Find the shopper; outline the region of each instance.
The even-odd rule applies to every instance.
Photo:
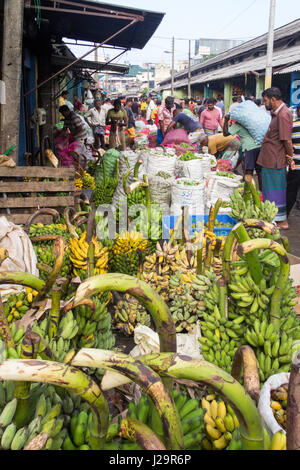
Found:
[[[79,156],[80,160],[83,156],[83,158],[88,159],[88,153],[85,145],[87,137],[86,128],[83,119],[77,114],[73,111],[71,111],[67,105],[64,105],[59,108],[59,112],[63,115],[64,119],[64,128],[60,131],[63,132],[68,129],[72,137],[72,140],[77,142],[76,152]],[[82,159],[79,163],[84,163]]]
[[[296,107],[296,111],[297,115],[296,119],[293,123],[292,139],[293,147],[293,152],[294,170],[289,170],[287,177],[287,217],[288,217],[298,199],[297,195],[300,189],[300,103]],[[297,209],[299,204],[297,201]]]
[[[127,127],[128,121],[127,114],[124,108],[122,108],[121,99],[116,99],[113,104],[113,108],[108,111],[106,120],[106,124],[111,126],[109,140],[109,148],[116,148],[121,147],[122,151],[126,151],[126,144],[125,139],[124,128]]]
[[[147,109],[147,103],[145,98],[142,98],[141,105],[141,117],[144,119],[146,119]]]
[[[132,105],[132,111],[135,119],[137,119],[137,118],[139,114],[139,105],[138,98],[134,98]]]
[[[204,131],[207,135],[213,135],[217,133],[218,131],[219,126],[222,127],[222,119],[221,114],[219,110],[215,108],[215,101],[212,97],[207,100],[207,108],[202,111],[200,119],[200,123]]]
[[[106,114],[105,109],[102,108],[100,99],[96,99],[94,103],[94,107],[89,110],[84,117],[86,121],[93,131],[95,141],[94,145],[97,150],[101,147],[104,148],[104,140],[106,125]]]
[[[261,167],[257,163],[261,148],[261,146],[257,145],[254,139],[244,126],[236,122],[229,127],[230,115],[226,114],[224,120],[223,135],[226,137],[230,135],[239,137],[243,153],[244,153],[244,174],[252,177],[249,179],[253,179],[254,170],[256,171],[258,178],[259,185],[259,189],[262,190]],[[236,169],[242,161],[240,157],[235,168]]]
[[[172,96],[168,96],[165,100],[164,104],[158,108],[158,114],[159,128],[157,134],[157,142],[159,146],[163,141],[167,130],[169,126],[173,119],[173,114],[176,108],[174,104],[174,99]]]
[[[238,97],[233,97],[233,102],[230,106],[229,109],[228,113],[229,112],[230,115],[236,107],[240,104]]]
[[[151,118],[152,116],[152,119],[157,128],[159,127],[158,115],[158,111],[162,103],[161,99],[157,98],[159,99],[156,99],[156,107],[153,112]]]
[[[176,127],[177,123],[181,124],[189,136],[189,139],[192,144],[196,144],[204,133],[199,122],[195,116],[191,117],[191,116],[184,113],[182,107],[176,107],[176,108],[173,114],[173,119],[166,130],[166,134]]]
[[[82,107],[82,102],[79,100],[78,95],[74,95],[74,110],[76,111],[80,111]]]
[[[102,108],[105,112],[106,118],[107,116],[107,114],[110,109],[113,109],[113,106],[110,99],[108,98],[107,97],[104,101],[104,105],[103,103]]]
[[[286,202],[286,190],[287,186],[286,173],[287,164],[294,169],[293,155],[292,132],[293,121],[292,120],[292,114],[282,100],[281,91],[275,87],[264,90],[262,95],[265,103],[266,110],[271,111],[272,121],[263,141],[261,149],[257,163],[262,166],[262,187],[264,200],[268,200],[275,203],[278,209],[278,213],[275,219],[280,229],[288,229]]]
[[[223,117],[225,113],[225,105],[223,99],[221,95],[219,95],[217,99],[216,106],[217,107],[221,110],[222,116]]]
[[[152,125],[153,123],[152,118],[152,114],[156,106],[154,100],[150,97],[148,97],[147,102],[147,106],[146,119],[148,123],[148,124]]]
[[[131,147],[134,143],[134,140],[136,136],[135,129],[135,118],[132,109],[133,101],[129,97],[126,101],[125,112],[126,110],[128,120],[127,131],[128,141],[128,143]]]

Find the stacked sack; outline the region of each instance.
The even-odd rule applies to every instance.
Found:
[[[205,185],[203,180],[195,180],[187,178],[179,178],[172,183],[171,198],[171,214],[176,216],[182,214],[182,207],[189,207],[189,215],[203,215],[205,208]]]

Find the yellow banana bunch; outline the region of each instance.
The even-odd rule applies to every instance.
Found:
[[[283,432],[280,431],[273,435],[273,437],[269,448],[269,450],[286,450],[286,434]]]
[[[204,421],[206,424],[206,436],[203,440],[202,445],[207,450],[223,450],[228,446],[232,438],[232,434],[239,426],[238,420],[232,408],[223,401],[216,401],[216,395],[212,394],[203,398],[201,403],[202,407],[206,412],[204,416]]]
[[[136,252],[138,249],[142,251],[146,249],[148,245],[148,241],[144,239],[141,233],[133,231],[129,232],[124,232],[120,234],[116,234],[116,240],[113,249],[114,256],[115,255],[123,253],[127,253]]]
[[[89,245],[86,240],[86,230],[82,235],[80,239],[71,238],[69,247],[70,253],[70,259],[73,264],[75,270],[79,269],[87,270],[88,258],[88,251]],[[95,274],[102,274],[107,272],[108,268],[108,248],[102,246],[95,235],[92,239],[95,249],[94,258],[95,256]]]

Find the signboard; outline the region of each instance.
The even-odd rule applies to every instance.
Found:
[[[300,72],[293,72],[291,75],[291,106],[294,106],[300,104]]]

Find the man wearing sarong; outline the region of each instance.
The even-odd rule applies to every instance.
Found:
[[[272,119],[268,130],[263,141],[260,153],[257,162],[262,168],[262,188],[264,201],[268,200],[275,203],[278,209],[278,213],[275,219],[279,229],[289,229],[287,218],[286,201],[286,188],[287,186],[286,173],[287,166],[294,167],[293,156],[292,133],[293,121],[291,112],[282,100],[281,92],[278,88],[272,87],[264,91],[262,95],[265,103],[266,110],[271,111]]]

